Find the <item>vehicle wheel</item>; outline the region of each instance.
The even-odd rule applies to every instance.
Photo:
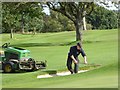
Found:
[[[35,60],[31,58],[29,58],[28,61],[30,65],[31,69],[26,71],[30,72],[37,70],[36,69],[35,64]]]
[[[6,63],[5,63],[3,67],[3,71],[6,73],[9,73],[14,71],[14,66],[13,68],[14,63],[12,62],[8,62]]]

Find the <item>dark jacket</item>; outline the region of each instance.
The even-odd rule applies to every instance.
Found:
[[[71,58],[72,54],[75,58],[76,59],[77,59],[79,54],[80,54],[80,52],[83,57],[86,56],[86,55],[83,49],[82,48],[79,50],[77,50],[77,46],[74,46],[70,47],[70,50],[68,54],[68,59],[73,60]]]

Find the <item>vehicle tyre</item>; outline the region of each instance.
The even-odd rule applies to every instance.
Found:
[[[26,71],[30,72],[37,70],[36,69],[35,64],[35,60],[31,58],[30,59],[29,57],[28,62],[31,62],[30,65],[32,68],[29,70]]]
[[[3,67],[3,71],[6,73],[9,73],[14,72],[14,63],[12,62],[8,62],[6,63],[5,63]]]

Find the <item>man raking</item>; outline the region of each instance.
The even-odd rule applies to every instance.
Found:
[[[83,56],[84,60],[84,64],[88,64],[87,63],[86,55],[83,49],[82,50],[82,46],[81,43],[77,43],[77,45],[75,46],[70,47],[70,50],[68,54],[67,62],[67,66],[68,70],[72,73],[70,74],[77,73],[78,73],[79,66],[79,62],[78,55],[81,54]],[[72,68],[72,62],[74,62],[74,71]]]

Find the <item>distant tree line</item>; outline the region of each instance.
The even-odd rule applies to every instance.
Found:
[[[87,23],[91,24],[91,26],[92,28],[90,29],[99,29],[97,30],[102,29],[113,29],[117,28],[118,24],[118,12],[116,11],[112,11],[108,10],[103,7],[98,6],[96,7],[95,7],[94,11],[88,16],[86,16]]]
[[[19,2],[9,3],[6,2],[2,3],[2,31],[3,33],[18,32],[20,33],[31,32],[35,34],[37,32],[44,33],[49,32],[53,32],[70,31],[74,31],[75,29],[74,23],[65,16],[60,13],[50,10],[50,15],[46,15],[43,11],[43,8],[42,8],[40,3],[36,2]],[[86,16],[86,23],[87,29],[91,30],[92,29],[110,29],[117,28],[118,24],[118,19],[117,12],[108,10],[104,8],[99,6],[95,6],[95,8],[91,14]]]
[[[43,33],[48,32],[55,32],[68,31],[74,31],[75,29],[75,28],[72,21],[71,21],[66,17],[64,16],[60,13],[58,13],[54,11],[50,10],[50,13],[52,14],[48,15],[44,15],[43,18],[44,24],[43,28],[41,32],[45,32]]]
[[[31,30],[35,32],[36,31],[38,31],[42,29],[43,27],[43,14],[42,9],[38,3],[34,2],[27,2],[29,3],[23,2],[6,2],[2,3],[2,30],[4,31],[1,31],[7,33],[11,32],[11,31],[24,33],[26,31],[31,31]]]

